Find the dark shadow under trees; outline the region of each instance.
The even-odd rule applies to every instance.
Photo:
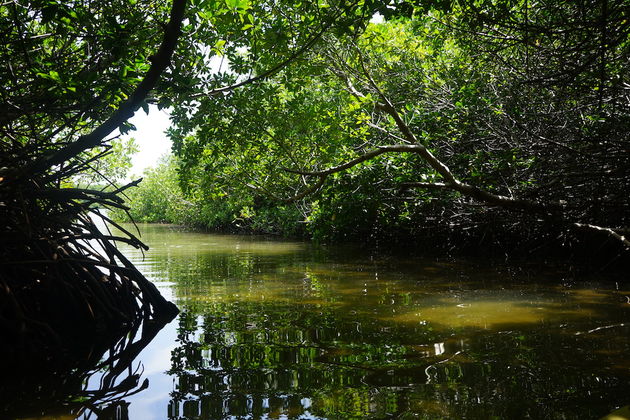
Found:
[[[62,349],[76,338],[86,335],[92,337],[116,335],[136,329],[141,322],[170,321],[178,309],[162,297],[157,289],[117,249],[115,243],[120,240],[139,248],[146,248],[132,233],[123,230],[125,238],[100,231],[96,221],[111,222],[101,208],[125,208],[121,194],[133,183],[121,188],[111,187],[109,191],[67,187],[67,182],[75,175],[90,168],[92,163],[108,152],[107,136],[120,127],[141,107],[171,59],[181,28],[186,0],[174,0],[172,7],[159,10],[151,17],[169,19],[160,38],[143,32],[155,33],[156,27],[145,26],[137,31],[138,42],[147,38],[144,48],[158,47],[152,57],[134,56],[139,51],[125,45],[112,44],[120,41],[122,25],[99,27],[99,14],[105,14],[117,3],[87,4],[73,9],[60,4],[41,8],[35,3],[22,6],[16,3],[8,6],[13,12],[0,15],[7,42],[2,51],[3,60],[9,64],[2,69],[7,89],[2,95],[6,110],[0,118],[0,221],[0,334],[6,352],[15,355],[35,349],[43,352]],[[136,61],[136,76],[106,84],[108,66],[117,66],[122,58]],[[131,11],[125,17],[130,25],[141,22],[145,11]],[[104,151],[86,159],[83,152],[99,148]],[[33,40],[44,43],[31,50]],[[110,50],[94,50],[106,43]],[[68,59],[79,61],[70,66]],[[98,76],[101,84],[93,83]]]

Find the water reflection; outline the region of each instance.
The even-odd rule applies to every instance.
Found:
[[[597,418],[630,401],[627,393],[630,377],[626,355],[630,350],[627,323],[630,313],[627,291],[619,291],[612,282],[573,283],[561,280],[557,271],[526,270],[496,265],[363,255],[359,249],[327,250],[296,243],[182,232],[165,227],[145,227],[145,239],[153,248],[141,264],[145,273],[168,287],[182,311],[174,328],[176,337],[166,374],[173,378],[161,413],[170,419],[252,419],[453,418]],[[142,259],[130,249],[124,251],[138,262]],[[163,392],[152,388],[144,392]]]
[[[61,347],[42,349],[36,352],[16,354],[6,347],[2,351],[2,375],[0,379],[0,418],[5,419],[102,419],[123,420],[128,419],[129,398],[148,388],[149,382],[143,375],[143,366],[135,359],[163,327],[164,323],[151,320],[140,321],[117,336],[98,338],[86,333],[83,342],[67,342]]]

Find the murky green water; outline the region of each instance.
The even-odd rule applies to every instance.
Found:
[[[181,314],[148,346],[138,359],[150,381],[149,388],[127,399],[130,419],[350,419],[355,418],[398,419],[596,419],[630,402],[630,282],[624,286],[606,278],[575,283],[562,269],[541,267],[518,268],[487,262],[471,262],[370,255],[356,248],[317,248],[305,243],[265,240],[258,238],[191,233],[164,226],[141,226],[144,241],[152,247],[143,260],[138,250],[123,250],[181,308]]]

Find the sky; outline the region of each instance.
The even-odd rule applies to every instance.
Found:
[[[139,150],[132,158],[132,167],[127,177],[132,178],[140,176],[145,168],[155,165],[161,156],[170,153],[171,147],[171,142],[166,136],[165,131],[170,125],[168,113],[164,110],[158,110],[156,106],[150,106],[148,116],[141,108],[137,111],[133,118],[128,121],[137,127],[137,131],[131,131],[122,138],[134,137]]]

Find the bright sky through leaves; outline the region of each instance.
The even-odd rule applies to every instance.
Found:
[[[132,157],[132,167],[129,173],[129,178],[136,178],[142,175],[143,171],[148,167],[154,166],[162,155],[170,153],[171,146],[171,142],[166,136],[165,131],[169,125],[169,114],[164,110],[158,110],[156,106],[151,106],[148,115],[143,110],[138,110],[130,122],[136,126],[137,130],[130,132],[122,137],[126,138],[131,137],[135,138],[139,151]]]

